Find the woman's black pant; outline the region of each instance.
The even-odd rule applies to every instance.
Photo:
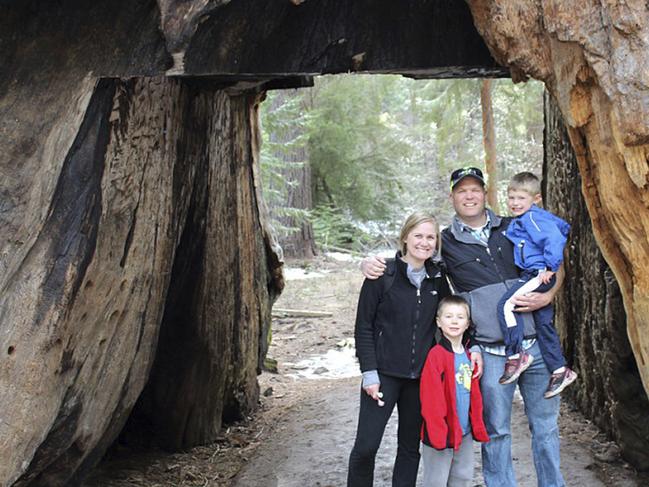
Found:
[[[384,429],[396,404],[398,412],[398,447],[393,472],[392,487],[415,487],[420,456],[419,452],[420,432],[422,422],[420,408],[419,379],[404,379],[379,374],[381,385],[380,389],[383,394],[384,407],[379,407],[377,402],[369,396],[361,388],[359,420],[356,439],[350,456],[347,487],[371,487],[373,483],[375,457],[380,445]]]

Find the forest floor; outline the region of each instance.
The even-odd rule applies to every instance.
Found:
[[[260,376],[260,406],[258,412],[239,423],[225,426],[221,437],[213,444],[181,453],[166,453],[158,450],[134,451],[124,448],[113,448],[107,458],[84,483],[85,487],[165,486],[240,487],[336,487],[345,485],[348,455],[354,440],[358,412],[359,374],[353,351],[353,327],[357,299],[362,281],[357,262],[321,257],[309,262],[289,262],[285,270],[286,288],[273,309],[299,309],[330,313],[330,316],[312,318],[281,316],[273,318],[272,343],[267,357],[278,361],[277,373],[265,372]],[[638,474],[620,458],[618,448],[587,420],[564,402],[561,409],[560,424],[562,468],[567,486],[649,486],[649,476]],[[514,405],[512,421],[513,432],[514,465],[520,487],[537,486],[530,446],[530,437],[520,395]],[[396,412],[389,424],[376,462],[375,486],[390,485],[391,470],[396,448]],[[480,447],[476,445],[476,462],[475,487],[484,485],[480,471]]]

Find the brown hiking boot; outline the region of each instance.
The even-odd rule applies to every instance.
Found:
[[[544,398],[548,399],[555,396],[564,390],[565,388],[576,380],[578,374],[574,371],[566,367],[564,371],[562,372],[552,374],[549,383],[547,390],[544,394]]]
[[[534,358],[531,354],[521,351],[518,358],[508,358],[505,365],[505,369],[503,374],[499,380],[499,383],[504,385],[515,382],[518,378],[531,364]]]

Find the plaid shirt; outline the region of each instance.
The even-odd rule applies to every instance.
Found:
[[[476,228],[471,227],[463,222],[456,215],[455,217],[459,225],[463,232],[469,233],[481,244],[486,247],[491,233],[491,228],[492,224],[489,213],[487,211],[486,216],[486,221],[484,225],[480,227]]]

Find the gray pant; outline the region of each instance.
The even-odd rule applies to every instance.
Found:
[[[469,487],[472,485],[474,465],[473,452],[473,436],[469,433],[463,437],[459,450],[455,451],[451,448],[440,450],[422,444],[421,458],[424,468],[424,487]]]

